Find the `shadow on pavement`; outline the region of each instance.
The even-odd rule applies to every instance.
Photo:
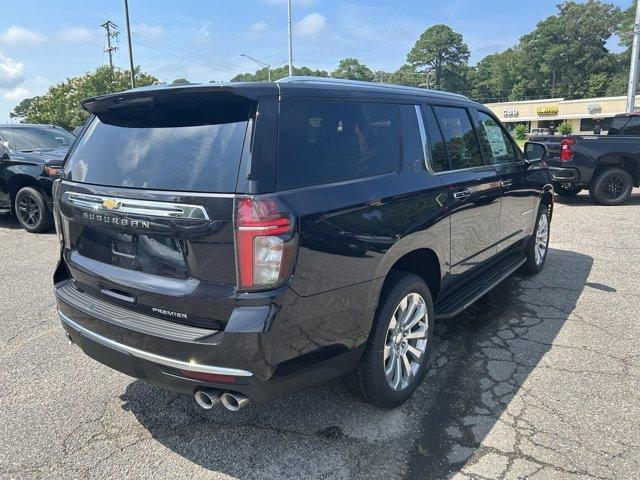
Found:
[[[442,478],[460,469],[478,451],[492,429],[500,427],[498,419],[530,373],[550,348],[556,335],[570,316],[585,286],[593,261],[589,256],[550,248],[547,264],[543,272],[534,277],[516,276],[508,279],[464,313],[454,319],[436,323],[437,351],[433,352],[427,377],[412,400],[402,407],[391,411],[381,410],[359,401],[346,392],[339,380],[262,405],[251,405],[237,413],[228,412],[221,407],[205,411],[196,406],[193,398],[164,391],[140,381],[130,383],[121,397],[123,409],[131,412],[153,438],[182,457],[207,469],[242,478]],[[408,453],[410,470],[397,468]],[[593,284],[607,292],[606,286]]]
[[[0,228],[15,229],[22,229],[16,218],[10,212],[6,211],[0,211]]]
[[[492,451],[511,452],[510,462],[517,458],[522,437],[536,435],[535,427],[513,415],[501,416],[533,369],[540,366],[544,356],[551,348],[556,336],[567,320],[578,320],[571,315],[585,286],[593,263],[591,256],[550,248],[545,269],[537,276],[517,276],[505,281],[474,306],[446,325],[440,325],[444,341],[455,341],[461,353],[437,395],[432,410],[423,418],[423,432],[411,465],[411,478],[440,479],[459,471],[474,455]],[[616,291],[606,285],[592,285],[606,292]]]
[[[574,197],[564,197],[557,195],[555,196],[555,200],[558,204],[574,206],[600,206],[592,200],[587,192],[584,191]],[[634,189],[630,197],[624,202],[622,206],[640,205],[640,190]],[[615,205],[609,208],[616,208]]]

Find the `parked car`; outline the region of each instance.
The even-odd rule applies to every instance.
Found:
[[[81,104],[94,116],[69,154],[55,188],[56,218],[62,249],[54,280],[59,314],[68,339],[93,358],[121,372],[191,396],[205,409],[219,403],[235,411],[251,400],[263,402],[343,374],[364,399],[383,407],[394,407],[407,400],[425,376],[428,356],[434,348],[433,320],[455,316],[519,268],[536,274],[545,264],[553,202],[551,179],[544,162],[544,145],[529,143],[524,155],[493,114],[483,106],[458,95],[413,88],[329,79],[294,78],[271,83],[154,87],[87,99]]]
[[[72,135],[63,129],[49,125],[30,124],[0,125],[0,208],[8,209],[15,214],[22,227],[29,232],[42,232],[53,228],[51,188],[53,181],[58,175],[62,161],[74,139]]]
[[[554,182],[555,191],[559,196],[572,197],[584,189],[588,189],[592,199],[602,205],[620,205],[628,199],[634,187],[640,186],[640,114],[621,114],[615,116],[607,135],[580,135],[531,137],[532,141],[545,143],[548,150],[547,164],[549,165]]]

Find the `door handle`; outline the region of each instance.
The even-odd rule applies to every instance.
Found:
[[[454,199],[459,200],[463,199],[467,197],[471,194],[471,192],[469,188],[468,188],[461,191],[454,192],[453,197],[454,195]]]
[[[504,180],[501,182],[501,186],[504,187],[509,187],[513,185],[513,180]]]

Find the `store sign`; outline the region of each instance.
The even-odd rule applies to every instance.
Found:
[[[598,104],[591,104],[587,105],[587,110],[589,114],[593,114],[596,113],[601,112],[602,109],[600,105]]]
[[[517,117],[518,115],[518,110],[515,108],[507,108],[503,110],[503,116],[506,117]]]
[[[559,111],[559,107],[556,105],[550,105],[546,106],[542,106],[537,108],[537,114],[540,116],[548,116],[557,115]]]

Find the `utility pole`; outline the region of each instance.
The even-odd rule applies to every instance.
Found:
[[[240,55],[249,59],[262,66],[267,68],[268,74],[268,81],[271,82],[271,65],[261,61],[257,59],[243,53]]]
[[[631,59],[626,109],[627,113],[632,113],[635,109],[635,99],[638,80],[639,47],[640,35],[640,0],[636,7],[636,13],[633,34],[633,38]]]
[[[131,88],[135,88],[134,67],[132,48],[131,36],[128,5],[128,0],[124,0],[124,5],[126,26],[128,45],[130,65],[130,78]]]
[[[291,0],[288,0],[288,53],[289,75],[290,77],[293,76],[293,62],[292,57],[293,53],[292,44],[292,25],[291,4]]]
[[[107,48],[103,51],[109,54],[109,66],[113,74],[113,64],[112,53],[116,51],[118,47],[111,45],[111,38],[117,37],[117,27],[114,23],[108,20],[101,25],[105,30],[105,34],[106,36]]]

